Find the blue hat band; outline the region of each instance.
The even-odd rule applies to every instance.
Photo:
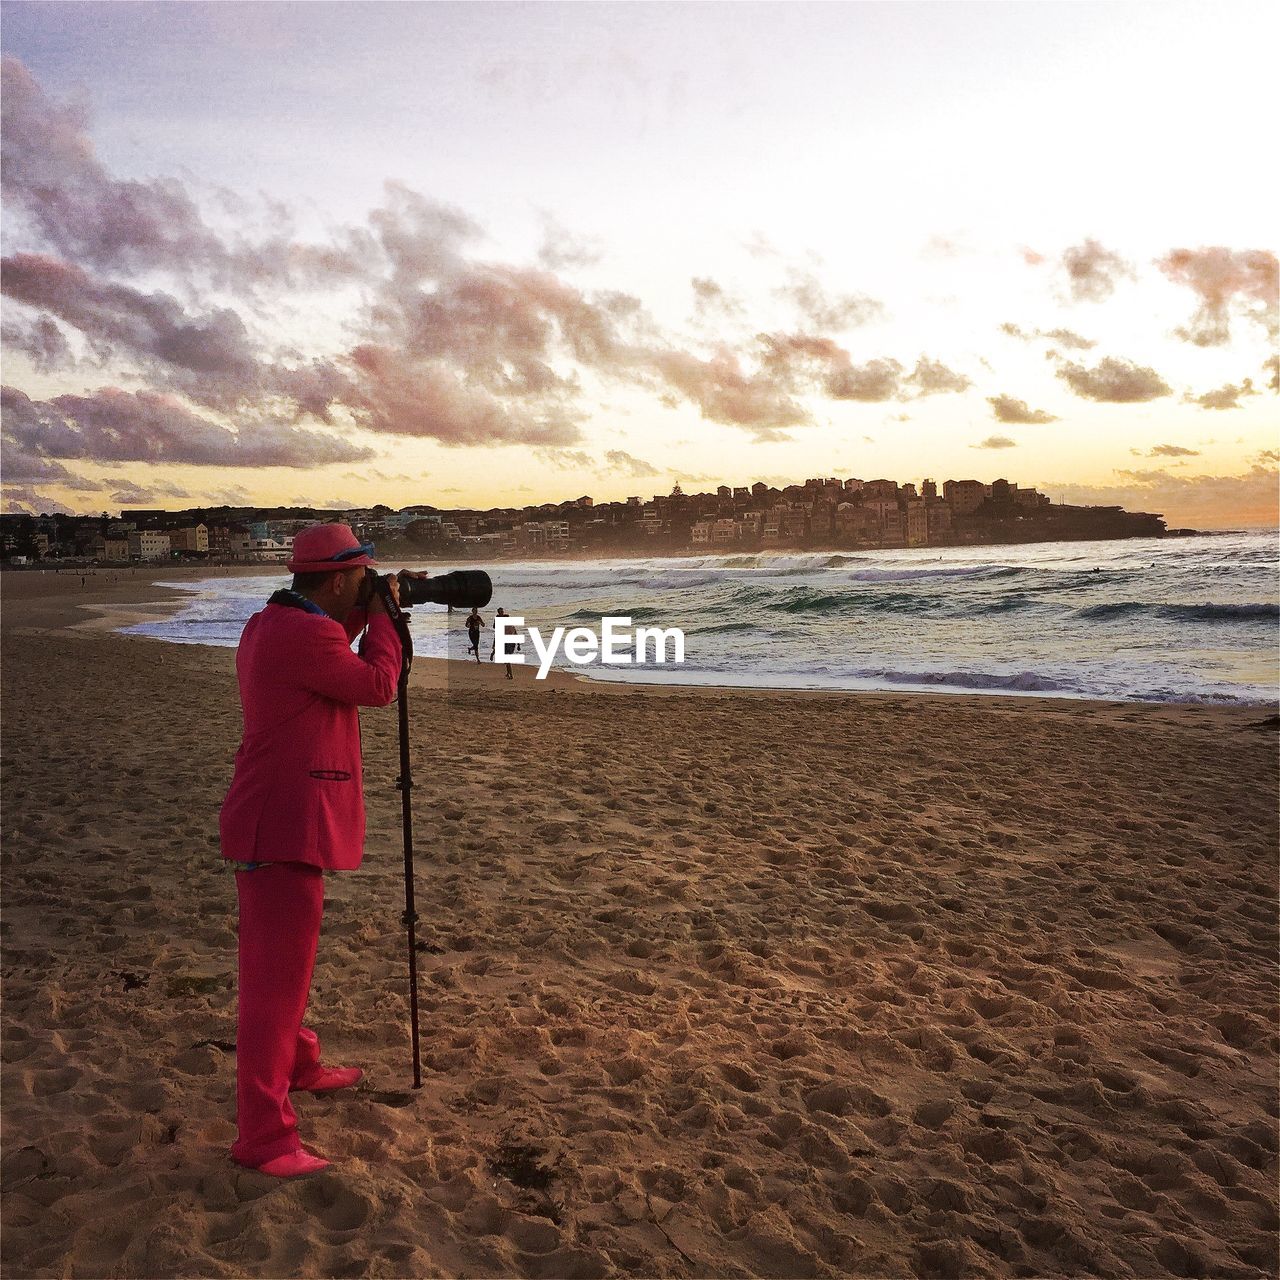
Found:
[[[374,543],[361,543],[354,547],[348,548],[336,553],[328,559],[333,562],[340,562],[363,555],[373,557]]]

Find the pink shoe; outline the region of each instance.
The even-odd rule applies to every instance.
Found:
[[[292,1178],[318,1173],[330,1167],[331,1162],[304,1150],[299,1150],[271,1159],[257,1167],[258,1171],[273,1177]]]
[[[315,1093],[323,1093],[355,1086],[364,1076],[362,1069],[356,1068],[319,1067],[302,1081],[291,1085],[291,1091],[305,1091]]]

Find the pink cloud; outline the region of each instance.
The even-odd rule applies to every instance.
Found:
[[[1187,326],[1180,327],[1174,332],[1187,341],[1202,347],[1224,345],[1230,340],[1230,321],[1233,310],[1261,326],[1274,338],[1277,327],[1278,297],[1280,293],[1280,267],[1275,253],[1265,250],[1232,251],[1223,246],[1195,249],[1175,249],[1156,263],[1170,280],[1190,288],[1199,300],[1199,306]]]

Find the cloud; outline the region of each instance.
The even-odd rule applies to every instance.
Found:
[[[1199,456],[1199,451],[1171,444],[1162,444],[1154,447],[1150,450],[1147,456],[1155,457],[1157,456],[1176,457]]]
[[[96,483],[77,476],[56,460],[31,451],[17,441],[11,442],[6,437],[4,441],[3,466],[0,478],[6,486],[55,483],[66,487],[92,489],[99,487]]]
[[[605,455],[608,470],[623,472],[630,476],[638,478],[659,476],[662,472],[644,460],[634,457],[625,451],[617,450],[610,450]]]
[[[223,309],[192,320],[175,298],[162,293],[146,294],[129,287],[97,280],[81,268],[45,255],[22,253],[3,259],[3,293],[23,303],[49,311],[85,334],[91,345],[104,358],[122,349],[127,354],[172,365],[201,374],[212,374],[252,381],[257,367],[244,323],[235,312]]]
[[[1197,404],[1205,408],[1216,410],[1241,408],[1240,399],[1258,394],[1254,387],[1251,379],[1245,378],[1240,385],[1228,384],[1216,389],[1206,392],[1199,396],[1193,396],[1188,393],[1184,398],[1186,402]]]
[[[112,179],[98,159],[87,133],[87,118],[82,110],[53,103],[18,59],[5,57],[1,68],[4,108],[0,142],[7,200],[12,210],[21,213],[58,251],[96,266],[146,268],[160,265],[180,267],[221,255],[223,248],[179,183]]]
[[[248,491],[238,486],[232,486],[227,488],[211,491],[206,495],[211,505],[221,505],[233,507],[252,506],[252,497]]]
[[[581,450],[539,446],[535,446],[532,451],[537,458],[559,469],[590,470],[594,468],[595,462],[591,455]]]
[[[917,361],[915,368],[904,380],[915,387],[919,396],[951,392],[962,392],[972,385],[971,381],[966,375],[953,371],[940,362],[929,359],[922,355]]]
[[[747,253],[756,258],[765,258],[781,256],[781,252],[760,230],[756,229],[751,234],[749,238],[743,242],[743,246]]]
[[[5,319],[0,330],[0,343],[7,348],[20,351],[28,356],[37,370],[46,373],[75,364],[74,357],[67,339],[58,325],[49,316],[40,316],[30,324],[17,320]]]
[[[1277,330],[1278,298],[1280,294],[1280,265],[1275,254],[1265,250],[1234,251],[1221,246],[1196,249],[1175,249],[1156,263],[1169,280],[1190,288],[1199,299],[1199,304],[1188,325],[1175,328],[1175,334],[1200,347],[1225,345],[1230,339],[1230,319],[1233,311],[1260,325],[1274,338]]]
[[[1096,346],[1096,342],[1085,338],[1069,330],[1062,328],[1057,328],[1049,331],[1037,331],[1039,337],[1048,339],[1070,349],[1088,350]]]
[[[578,426],[559,405],[529,410],[509,407],[495,396],[467,385],[445,361],[416,362],[394,347],[365,344],[353,349],[349,359],[354,385],[346,400],[360,425],[376,433],[436,439],[447,445],[518,443],[555,446],[574,443],[581,436]]]
[[[752,372],[743,368],[737,355],[725,347],[705,359],[686,352],[672,349],[655,351],[649,355],[653,368],[669,385],[696,405],[704,418],[724,424],[747,428],[760,439],[778,439],[783,428],[809,424],[812,420],[807,410],[791,396],[784,382],[764,370]]]
[[[873,359],[861,366],[852,365],[834,370],[826,385],[827,394],[833,399],[869,402],[882,402],[893,398],[899,394],[902,367],[895,359]]]
[[[1029,266],[1037,266],[1042,264],[1045,260],[1045,255],[1033,249],[1024,246],[1019,251],[1024,263]]]
[[[970,447],[984,449],[1000,449],[1016,447],[1016,441],[1004,436],[992,435],[977,445]]]
[[[31,486],[19,485],[10,486],[6,482],[1,499],[5,513],[34,515],[49,514],[76,514],[73,510],[57,500],[37,492]]]
[[[1026,402],[1002,394],[988,398],[997,421],[1010,424],[1044,424],[1057,421],[1057,417],[1043,410],[1031,410]]]
[[[733,317],[741,315],[743,311],[742,304],[726,292],[724,288],[713,279],[706,277],[693,277],[690,282],[694,293],[696,311],[699,316],[714,315]]]
[[[1264,372],[1268,374],[1268,389],[1274,393],[1280,394],[1280,356],[1272,355],[1264,363]]]
[[[541,216],[543,231],[542,243],[538,252],[538,259],[542,266],[552,271],[593,266],[600,262],[603,256],[602,247],[598,240],[586,238],[575,234],[562,225],[553,215],[544,212]]]
[[[127,483],[124,487],[110,495],[112,502],[120,506],[131,506],[148,505],[158,500],[158,495],[154,490],[131,483]]]
[[[354,503],[347,499],[333,497],[326,499],[319,499],[303,495],[299,495],[289,499],[289,505],[310,508],[322,511],[350,510],[356,508],[358,504]]]
[[[901,392],[902,365],[891,359],[875,359],[861,366],[854,365],[848,352],[829,338],[805,334],[774,334],[757,334],[762,369],[782,387],[795,392],[817,390],[831,399],[882,402],[899,396]]]
[[[1154,370],[1122,359],[1105,357],[1091,370],[1078,364],[1065,363],[1057,371],[1057,376],[1067,383],[1076,394],[1082,398],[1104,403],[1135,403],[1146,402],[1171,393],[1171,389]]]
[[[475,260],[485,232],[465,212],[389,181],[381,203],[356,224],[331,228],[321,244],[300,242],[288,207],[223,194],[216,232],[180,181],[119,179],[96,155],[85,112],[51,100],[18,61],[5,61],[4,179],[20,246],[4,260],[4,292],[35,318],[5,324],[5,342],[51,368],[75,352],[89,357],[111,385],[36,403],[15,387],[7,413],[36,456],[49,458],[206,460],[209,465],[321,465],[371,456],[338,433],[354,430],[466,446],[510,445],[562,451],[580,442],[585,398],[600,380],[644,388],[668,404],[693,403],[705,418],[769,439],[814,420],[806,397],[874,403],[966,390],[969,378],[922,354],[909,372],[888,356],[856,362],[828,335],[882,316],[882,304],[862,295],[835,293],[812,270],[791,267],[778,293],[798,312],[797,333],[763,335],[738,346],[694,344],[668,332],[627,292],[578,289],[555,271],[588,264],[595,251],[546,214],[539,267]],[[691,280],[699,315],[740,314],[741,304],[710,277]],[[288,329],[316,306],[321,297],[337,333],[322,350]]]
[[[1060,269],[1064,274],[1070,299],[1076,302],[1085,301],[1098,302],[1105,301],[1114,291],[1119,280],[1137,278],[1133,267],[1117,254],[1107,249],[1091,238],[1086,238],[1081,244],[1069,247],[1061,254]]]
[[[131,392],[109,386],[84,396],[62,395],[45,402],[35,402],[17,388],[5,387],[0,392],[4,442],[44,458],[255,467],[274,466],[307,467],[371,458],[374,451],[350,444],[334,436],[269,422],[244,427],[237,433],[197,414],[174,396],[147,390]]]
[[[536,396],[564,391],[571,385],[554,367],[557,358],[568,357],[587,365],[624,367],[632,356],[620,330],[639,312],[639,301],[623,293],[605,293],[590,297],[545,271],[491,264],[468,264],[437,278],[434,289],[401,293],[387,289],[374,313],[377,326],[409,356],[419,360],[449,360],[465,371],[470,380],[496,394],[506,396]]]
[[[817,277],[810,272],[794,268],[789,271],[787,283],[776,290],[776,294],[792,303],[800,316],[802,323],[818,331],[842,331],[881,319],[885,311],[881,303],[864,295],[843,294],[829,295]]]
[[[1038,339],[1047,339],[1063,347],[1078,350],[1087,350],[1093,348],[1097,343],[1063,327],[1050,330],[1035,329],[1030,331],[1024,330],[1015,324],[1007,322],[1000,326],[1001,332],[1024,341],[1032,341]]]
[[[1242,475],[1222,476],[1175,474],[1161,470],[1117,470],[1118,483],[1110,485],[1085,485],[1063,482],[1038,482],[1037,487],[1059,501],[1081,505],[1119,505],[1131,511],[1146,511],[1164,515],[1171,527],[1211,527],[1226,528],[1276,524],[1280,474],[1273,462],[1268,466],[1260,461]]]

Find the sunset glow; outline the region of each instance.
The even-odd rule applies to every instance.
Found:
[[[1277,182],[1266,139],[1277,11],[1261,4],[427,5],[24,5],[4,6],[4,510],[30,512],[217,503],[520,505],[589,493],[601,500],[685,488],[826,476],[1010,479],[1068,502],[1116,502],[1204,528],[1277,522]]]

